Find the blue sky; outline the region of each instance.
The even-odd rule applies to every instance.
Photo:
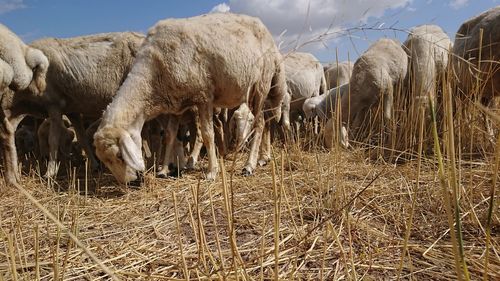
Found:
[[[228,10],[260,17],[275,36],[277,41],[285,41],[282,45],[284,51],[318,36],[327,30],[336,31],[359,26],[370,27],[368,30],[355,32],[350,35],[335,36],[318,44],[308,44],[299,50],[312,52],[324,63],[334,61],[337,49],[340,60],[346,60],[348,55],[353,60],[368,47],[370,43],[381,37],[395,37],[403,41],[407,34],[396,30],[407,30],[413,26],[428,23],[439,24],[452,39],[461,22],[471,17],[500,4],[500,0],[228,0],[224,1],[210,0],[185,0],[181,1],[155,0],[134,1],[130,0],[0,0],[0,22],[7,26],[27,42],[44,37],[69,37],[95,33],[117,31],[133,31],[146,32],[157,20],[173,17],[189,17],[209,12],[213,9],[218,10]],[[380,27],[386,30],[376,30]]]

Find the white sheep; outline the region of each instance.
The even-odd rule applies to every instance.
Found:
[[[64,128],[62,121],[62,114],[66,114],[74,125],[78,140],[94,167],[98,166],[90,146],[86,140],[80,115],[89,116],[97,119],[110,101],[129,72],[137,50],[144,39],[143,35],[132,33],[109,33],[65,39],[58,39],[50,38],[38,40],[31,43],[31,49],[43,50],[51,62],[46,77],[46,91],[40,96],[36,87],[29,87],[14,94],[11,90],[6,90],[1,101],[3,121],[0,125],[0,137],[3,142],[4,166],[7,183],[15,183],[19,180],[18,165],[14,135],[18,124],[27,114],[40,118],[45,118],[49,116],[52,120],[49,132],[49,143],[51,154],[46,176],[51,177],[57,174],[57,154],[61,132]]]
[[[307,98],[314,97],[327,92],[327,87],[322,65],[312,54],[299,52],[293,52],[284,56],[284,61],[286,73],[286,79],[288,91],[288,95],[284,99],[282,114],[283,114],[283,124],[286,129],[290,128],[289,121],[296,122],[302,114],[302,105]]]
[[[231,114],[228,125],[228,133],[227,131],[228,139],[228,148],[230,151],[239,150],[246,143],[250,136],[252,132],[253,123],[255,118],[247,104],[243,103]]]
[[[203,140],[208,152],[209,163],[207,179],[214,179],[218,171],[218,166],[214,142],[213,113],[214,107],[233,108],[246,101],[250,105],[255,116],[255,129],[251,152],[243,171],[248,174],[252,173],[257,163],[258,150],[264,125],[262,110],[266,98],[271,102],[274,116],[279,117],[282,98],[286,90],[285,75],[281,65],[282,58],[270,33],[260,20],[249,16],[232,14],[210,14],[186,19],[168,19],[159,22],[149,30],[146,41],[139,51],[138,56],[130,73],[104,114],[100,127],[94,137],[97,155],[112,172],[119,182],[125,183],[137,179],[136,172],[145,170],[144,163],[142,158],[140,130],[145,121],[161,114],[171,114],[178,115],[191,106],[197,106],[199,115]]]
[[[435,96],[436,88],[436,84],[441,80],[438,78],[445,74],[448,63],[448,50],[451,46],[451,42],[448,36],[439,26],[433,25],[423,25],[415,27],[411,30],[406,40],[403,44],[408,55],[410,64],[407,75],[410,82],[409,86],[413,92],[411,100],[416,100],[417,104],[427,105],[428,101],[430,97],[435,105],[437,100]]]
[[[20,38],[4,25],[0,24],[0,58],[11,66],[13,71],[13,77],[10,86],[15,91],[24,89],[31,87],[33,92],[39,94],[43,92],[45,88],[45,77],[49,64],[46,56],[38,49],[25,45]]]
[[[50,118],[49,145],[50,153],[46,177],[54,177],[57,173],[57,152],[60,144],[59,137],[65,128],[62,121],[62,114],[66,115],[71,120],[80,143],[90,161],[92,167],[97,168],[98,164],[90,145],[86,138],[81,115],[95,119],[99,118],[106,106],[111,102],[112,98],[127,75],[137,52],[144,39],[144,35],[131,32],[107,33],[63,39],[49,38],[38,40],[31,43],[32,46],[43,51],[50,61],[50,65],[46,80],[47,86],[44,96],[47,100],[44,105]]]
[[[327,88],[329,90],[337,87],[344,84],[348,83],[352,73],[354,63],[350,61],[345,61],[343,62],[334,62],[324,67],[324,72],[326,80]]]
[[[458,93],[461,98],[466,100],[470,99],[479,101],[485,106],[493,107],[495,98],[500,96],[500,66],[498,62],[500,61],[500,6],[496,6],[464,22],[457,31],[453,47],[452,65],[454,72],[457,76],[456,82],[459,89]],[[484,123],[486,132],[491,143],[494,143],[496,138],[489,118],[484,114]]]
[[[341,99],[345,95],[349,95],[349,82],[340,86],[331,89],[325,94],[307,99],[305,101],[303,105],[303,110],[305,114],[306,118],[312,118],[317,116],[321,119],[326,120],[332,117],[337,104],[337,100]]]
[[[342,120],[343,124],[348,126],[347,130],[342,129],[340,138],[345,146],[347,138],[346,135],[349,129],[355,130],[361,126],[363,122],[367,122],[369,118],[367,118],[373,108],[382,102],[382,110],[384,119],[388,121],[392,119],[393,96],[395,91],[407,74],[407,66],[408,60],[407,55],[398,41],[384,38],[373,43],[356,61],[353,68],[353,72],[350,82],[350,95],[343,95],[341,100]]]

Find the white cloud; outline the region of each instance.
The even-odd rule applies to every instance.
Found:
[[[413,0],[380,0],[376,1],[366,0],[275,0],[271,1],[267,0],[229,0],[227,4],[223,3],[216,6],[212,10],[219,10],[223,7],[227,7],[231,12],[247,14],[253,16],[259,17],[275,37],[284,34],[276,41],[283,41],[287,45],[294,41],[300,40],[299,44],[317,37],[325,32],[337,31],[348,26],[355,26],[365,23],[371,18],[381,18],[387,10],[407,7]]]
[[[25,8],[26,6],[23,2],[23,0],[0,0],[0,14],[4,14],[17,9]]]
[[[456,10],[461,8],[467,5],[469,1],[470,0],[454,0],[450,1],[449,5],[454,9],[456,9]]]
[[[212,8],[213,9],[209,12],[212,13],[223,13],[231,11],[230,10],[230,6],[225,3],[221,3]]]

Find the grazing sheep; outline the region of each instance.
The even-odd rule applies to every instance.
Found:
[[[15,134],[15,142],[16,146],[17,154],[22,156],[27,155],[34,155],[35,151],[36,143],[36,137],[33,126],[24,125],[23,123],[16,131]]]
[[[345,61],[338,63],[332,63],[325,67],[324,68],[324,72],[326,80],[327,89],[329,90],[337,87],[344,84],[348,83],[352,73],[354,63],[350,61]]]
[[[71,153],[72,145],[75,140],[75,136],[76,134],[73,128],[71,128],[71,123],[69,119],[65,116],[63,116],[63,120],[64,128],[61,132],[62,135],[59,138],[58,156],[62,156],[62,158],[69,158]],[[37,134],[39,145],[40,155],[42,159],[48,159],[50,154],[50,147],[49,142],[50,138],[49,135],[51,124],[50,125],[51,119],[45,119],[40,125],[37,130]]]
[[[22,40],[4,25],[0,24],[0,58],[12,67],[13,77],[10,85],[11,89],[15,91],[25,89],[30,87],[34,93],[39,94],[45,90],[45,78],[49,64],[46,56],[38,49],[25,45]]]
[[[439,75],[443,75],[446,70],[448,62],[448,50],[451,46],[451,42],[448,36],[439,26],[433,25],[422,25],[416,27],[411,30],[406,40],[403,44],[409,57],[410,66],[407,75],[411,82],[409,86],[412,90],[412,100],[416,100],[420,104],[427,105],[429,96],[436,105],[436,99],[435,95],[436,89],[435,85],[439,82]]]
[[[312,118],[317,116],[321,119],[326,120],[332,117],[337,103],[337,99],[341,99],[343,95],[348,95],[349,91],[349,82],[338,87],[329,90],[329,92],[325,94],[307,99],[305,101],[303,105],[303,110],[305,114],[306,118]]]
[[[500,66],[499,62],[500,58],[500,5],[486,11],[464,22],[459,28],[456,34],[453,49],[452,64],[454,71],[457,76],[456,82],[459,89],[459,94],[465,99],[479,100],[484,106],[493,107],[495,97],[500,96]],[[495,143],[495,136],[490,118],[483,114],[485,129],[491,144]],[[481,29],[482,31],[482,41],[481,38]]]
[[[4,157],[4,166],[7,183],[15,183],[19,180],[18,165],[15,143],[15,131],[19,123],[27,114],[40,118],[51,117],[51,124],[49,132],[49,145],[51,153],[46,176],[51,177],[57,175],[57,154],[61,132],[65,128],[62,119],[62,114],[66,114],[73,124],[78,139],[87,156],[91,159],[91,163],[94,168],[98,166],[90,146],[84,136],[84,130],[80,115],[98,118],[117,90],[127,75],[137,51],[145,36],[134,33],[109,33],[65,39],[42,39],[34,42],[30,45],[41,50],[45,53],[50,61],[50,65],[46,77],[47,87],[43,95],[39,95],[34,87],[29,87],[14,93],[8,90],[4,93],[1,103],[2,110],[1,114],[0,135]]]
[[[232,113],[229,120],[228,129],[228,147],[230,151],[233,151],[241,148],[247,141],[250,136],[254,121],[255,118],[247,104],[243,103]]]
[[[311,53],[292,52],[284,56],[284,60],[286,75],[286,79],[288,91],[288,95],[284,99],[284,103],[282,112],[283,116],[283,124],[287,130],[290,126],[286,123],[290,121],[294,122],[297,121],[302,114],[303,116],[302,106],[306,98],[314,97],[327,92],[327,87],[322,65],[320,63]]]
[[[77,137],[93,168],[99,167],[88,141],[85,137],[85,132],[81,116],[99,118],[105,108],[111,101],[117,90],[128,74],[137,51],[144,39],[143,35],[131,32],[109,33],[77,37],[66,39],[47,38],[32,42],[31,45],[43,51],[51,63],[46,77],[47,88],[44,94],[46,100],[45,107],[50,118],[49,143],[50,155],[46,177],[54,177],[57,173],[57,152],[60,144],[59,137],[65,129],[62,120],[62,114],[67,115],[74,127]]]
[[[482,82],[480,91],[481,102],[485,105],[489,105],[493,98],[500,95],[500,66],[498,62],[500,58],[500,5],[482,13],[464,22],[457,31],[454,43],[452,61],[454,70],[458,76],[458,80],[460,89],[465,95],[470,95],[469,91],[476,84],[478,80]],[[480,30],[483,30],[482,42],[480,42]],[[479,56],[482,63],[478,64]]]
[[[405,77],[407,73],[407,66],[408,60],[407,55],[398,41],[390,39],[380,39],[371,45],[366,52],[361,55],[354,64],[352,76],[350,80],[350,95],[344,95],[341,100],[342,110],[342,120],[343,124],[348,124],[349,129],[356,129],[360,127],[362,123],[367,121],[370,113],[370,109],[382,102],[383,117],[387,121],[392,118],[393,95],[397,87]],[[340,130],[341,136],[341,140],[347,140],[345,134],[348,130]]]
[[[140,130],[145,121],[161,114],[179,115],[191,106],[197,106],[199,115],[202,137],[208,153],[209,163],[207,179],[214,180],[218,171],[218,166],[214,142],[213,114],[214,107],[233,108],[245,102],[249,104],[255,117],[255,133],[249,158],[243,170],[250,175],[256,166],[259,146],[263,129],[265,124],[262,112],[263,105],[267,98],[271,102],[274,116],[278,118],[281,114],[281,101],[286,90],[285,75],[281,65],[282,58],[270,33],[260,20],[245,15],[227,14],[209,14],[186,19],[168,19],[159,22],[149,30],[147,38],[129,75],[108,107],[94,139],[97,155],[110,169],[119,182],[125,183],[137,179],[136,172],[145,170],[144,163],[142,158]]]
[[[20,177],[18,170],[18,160],[15,139],[15,133],[18,126],[25,116],[30,115],[39,118],[47,118],[46,113],[43,109],[44,98],[40,95],[34,96],[27,94],[23,91],[14,93],[13,91],[7,88],[2,92],[0,102],[1,109],[0,112],[0,143],[3,156],[5,180],[6,180],[7,184],[15,184],[19,181]]]

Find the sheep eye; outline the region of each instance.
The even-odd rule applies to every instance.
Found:
[[[123,162],[123,158],[121,152],[118,152],[116,155],[117,159],[122,160]]]

